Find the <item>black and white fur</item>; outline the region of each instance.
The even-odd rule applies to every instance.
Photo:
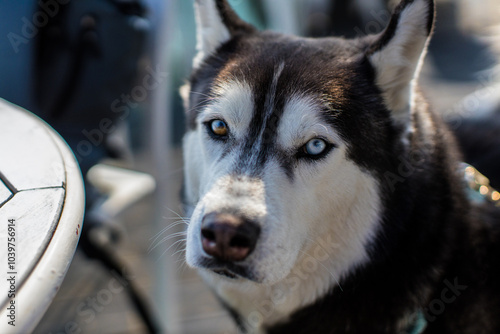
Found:
[[[185,203],[190,222],[187,233],[186,263],[198,270],[244,331],[252,333],[405,333],[419,314],[425,314],[427,321],[426,333],[500,333],[500,277],[499,214],[491,205],[479,209],[468,201],[458,168],[460,159],[448,130],[432,112],[419,92],[416,81],[434,23],[434,4],[432,0],[402,0],[384,33],[352,40],[337,38],[311,39],[259,31],[239,18],[225,0],[195,0],[198,29],[197,54],[191,79],[181,90],[187,110],[188,128],[184,140],[185,168]],[[208,218],[222,214],[253,223],[260,232],[254,248],[242,261],[225,261],[206,254],[202,226]],[[319,138],[327,146],[319,156],[312,155],[304,147]],[[227,124],[228,134],[222,137],[213,134],[210,126],[214,120]],[[446,308],[434,313],[433,304],[437,299]]]

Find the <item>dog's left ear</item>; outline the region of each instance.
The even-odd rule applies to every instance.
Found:
[[[197,54],[194,60],[193,67],[198,68],[206,58],[213,54],[222,45],[238,34],[252,33],[256,30],[253,26],[242,20],[233,10],[226,0],[195,0],[195,9],[197,32]]]
[[[435,10],[434,0],[402,0],[396,9],[385,31],[381,33],[369,49],[367,53],[368,58],[375,70],[376,76],[376,83],[381,90],[386,104],[396,120],[409,121],[410,113],[411,94],[415,80],[418,76],[423,59],[425,55],[429,39],[434,26]]]

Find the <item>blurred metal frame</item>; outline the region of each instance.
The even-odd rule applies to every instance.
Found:
[[[163,218],[167,213],[169,203],[172,203],[174,198],[171,190],[173,165],[172,164],[172,109],[172,99],[177,87],[173,87],[172,78],[169,76],[154,92],[152,100],[152,109],[150,115],[150,141],[151,153],[154,165],[153,174],[157,182],[155,201],[156,218],[153,224],[153,233],[156,234],[163,230]],[[154,264],[161,256],[163,260],[161,264],[154,267],[154,294],[153,298],[156,305],[156,309],[162,312],[161,316],[162,326],[169,333],[182,333],[178,306],[179,304],[178,286],[179,282],[174,258],[168,254],[163,257],[159,248],[155,248],[151,254]],[[158,33],[153,42],[158,47],[153,58],[153,64],[159,64],[160,68],[170,70],[172,66],[173,35],[177,20],[176,1],[170,0],[165,0],[160,14],[162,18]],[[166,244],[167,248],[172,245]],[[172,244],[173,241],[166,241]]]

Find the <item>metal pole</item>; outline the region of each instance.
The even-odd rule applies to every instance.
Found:
[[[172,138],[171,134],[172,130],[172,95],[176,90],[173,86],[171,74],[161,84],[159,88],[155,90],[152,103],[151,130],[150,138],[154,165],[154,174],[158,185],[156,194],[154,232],[156,236],[165,227],[166,223],[163,217],[173,215],[168,210],[169,205],[173,202],[173,196],[171,188],[174,183],[172,179],[173,171]],[[170,253],[162,254],[175,240],[167,242],[163,247],[157,247],[152,253],[152,262],[154,266],[154,299],[162,321],[163,328],[170,334],[180,334],[182,331],[179,313],[178,279],[175,260]],[[163,5],[163,11],[161,16],[161,26],[155,39],[156,53],[154,58],[153,67],[158,66],[162,71],[170,72],[172,63],[173,35],[176,24],[177,9],[174,0],[164,0]]]

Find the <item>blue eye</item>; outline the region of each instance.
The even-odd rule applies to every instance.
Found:
[[[318,156],[325,152],[328,147],[327,143],[323,140],[318,138],[315,138],[306,143],[304,147],[304,153],[305,153],[310,156]]]

